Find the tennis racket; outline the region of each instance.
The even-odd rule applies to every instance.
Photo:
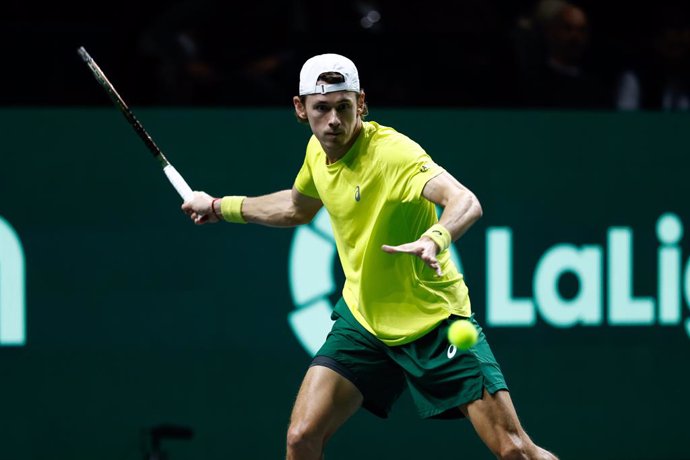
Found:
[[[186,201],[192,197],[192,190],[187,183],[179,173],[170,163],[160,149],[135,116],[96,63],[87,52],[84,47],[79,47],[78,53],[91,70],[95,78],[106,91],[115,105],[119,108],[121,112],[135,131],[143,141],[149,150],[159,162],[164,172],[168,179],[182,199]]]

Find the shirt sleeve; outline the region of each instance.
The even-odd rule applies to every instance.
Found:
[[[403,202],[413,202],[419,200],[422,196],[423,189],[427,182],[446,170],[434,162],[421,146],[403,135],[399,135],[398,139],[387,144],[385,148],[385,154],[381,156],[386,159],[385,168],[389,170],[390,176],[395,178],[394,194]]]

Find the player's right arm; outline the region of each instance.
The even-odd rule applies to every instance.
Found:
[[[271,194],[257,197],[248,197],[243,201],[241,210],[243,218],[248,222],[277,227],[290,227],[310,222],[322,206],[322,201],[302,194],[294,187],[290,190],[285,190]]]
[[[322,201],[302,194],[294,187],[290,190],[285,190],[261,196],[244,198],[241,202],[240,212],[244,221],[268,226],[281,227],[290,227],[310,222],[322,206]],[[213,223],[221,220],[221,200],[213,197],[204,192],[194,192],[192,198],[182,205],[182,209],[196,224]]]

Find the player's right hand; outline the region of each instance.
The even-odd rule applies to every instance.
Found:
[[[214,198],[203,191],[194,191],[191,198],[184,202],[181,207],[182,211],[190,217],[196,225],[201,225],[207,223],[212,223],[219,222],[219,218],[214,214],[211,208]]]

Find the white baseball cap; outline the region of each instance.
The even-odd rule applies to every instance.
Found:
[[[357,69],[351,60],[341,55],[335,54],[323,54],[312,57],[305,62],[300,72],[299,95],[322,94],[338,91],[349,91],[360,92],[360,83]],[[328,72],[337,72],[344,76],[344,82],[332,84],[321,84],[317,85],[318,77],[322,74]]]

